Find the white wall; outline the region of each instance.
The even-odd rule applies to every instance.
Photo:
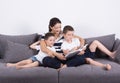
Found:
[[[50,18],[55,17],[59,17],[62,22],[63,26],[68,24],[73,26],[75,28],[76,32],[76,34],[81,36],[84,37],[88,37],[104,35],[115,33],[117,35],[115,36],[120,38],[119,28],[120,26],[120,0],[0,0],[0,34],[17,35],[22,34],[39,33],[47,32],[48,28],[48,23]]]

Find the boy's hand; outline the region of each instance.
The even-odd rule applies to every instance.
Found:
[[[83,51],[87,50],[86,49],[86,48],[87,47],[83,48]]]
[[[78,47],[75,47],[70,51],[74,51],[78,49]]]
[[[59,54],[58,56],[57,54],[57,58],[61,60],[66,60],[65,56],[63,54]]]
[[[84,50],[80,52],[79,55],[82,55],[86,52]]]

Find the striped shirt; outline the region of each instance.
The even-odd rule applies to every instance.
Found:
[[[61,37],[57,38],[54,44],[54,48],[56,49],[56,52],[60,53],[64,53],[63,52],[61,48],[61,46],[63,42],[64,37],[63,36],[59,36]]]
[[[55,48],[56,52],[60,53],[64,53],[63,52],[61,48],[61,46],[63,42],[63,40],[64,38],[62,34],[55,40],[55,42],[53,47]],[[45,34],[43,34],[42,37],[43,40],[45,35]]]

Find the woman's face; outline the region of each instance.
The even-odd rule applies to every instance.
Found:
[[[52,31],[51,32],[55,34],[59,34],[61,31],[61,23],[58,23],[56,24],[52,27],[51,28]]]

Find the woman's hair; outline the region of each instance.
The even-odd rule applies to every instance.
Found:
[[[51,27],[52,27],[58,23],[62,23],[61,22],[58,18],[54,17],[55,18],[51,18],[49,24],[48,28],[49,26],[49,32],[51,32]]]
[[[47,40],[48,40],[49,37],[54,36],[54,34],[49,32],[45,34],[44,39]]]
[[[73,27],[69,25],[66,25],[63,29],[63,34],[65,34],[69,31],[74,31]]]

